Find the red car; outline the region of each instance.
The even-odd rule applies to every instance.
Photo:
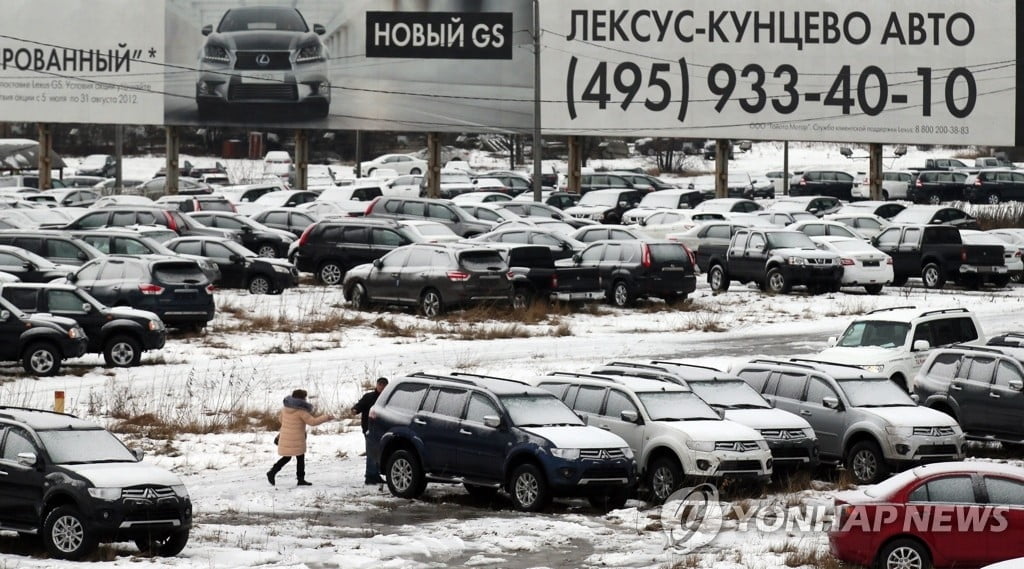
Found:
[[[1004,464],[969,462],[951,462],[920,466],[894,476],[883,482],[860,490],[840,493],[835,498],[836,519],[829,535],[832,553],[840,560],[883,569],[926,569],[930,567],[977,566],[1024,555],[1024,469]]]

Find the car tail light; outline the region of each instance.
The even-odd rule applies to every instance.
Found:
[[[974,186],[982,186],[983,184],[983,180],[979,177],[975,179]]]
[[[373,209],[380,198],[380,196],[376,197],[369,203],[364,212],[365,217],[366,216],[370,215]]]
[[[962,247],[961,249],[960,256],[961,262],[967,262],[967,247]]]
[[[682,246],[686,253],[693,267],[697,267],[697,264],[695,256],[691,249],[684,244],[680,245]]]
[[[302,247],[306,245],[308,238],[310,234],[313,229],[317,224],[313,223],[304,230],[299,239],[297,246]]]
[[[149,283],[142,283],[138,285],[138,287],[140,292],[145,295],[158,295],[163,293],[165,289],[157,285]]]
[[[802,177],[798,183],[798,185],[799,185],[803,186],[807,184],[807,179]]]
[[[922,180],[919,179],[915,181],[915,187],[921,188],[922,186],[923,188],[923,184]]]
[[[205,290],[207,293],[212,295],[217,290],[214,284],[210,284],[205,287]]]
[[[651,253],[649,245],[645,243],[646,244],[642,244],[642,266],[645,268],[650,268],[652,264],[652,260]]]
[[[463,282],[468,281],[471,275],[467,272],[456,270],[447,271],[446,275],[449,280],[455,282]]]
[[[1019,249],[1014,253],[1014,257],[1022,257],[1022,251],[1023,250]]]
[[[554,290],[558,288],[558,278],[557,273],[553,273],[551,277],[551,288]]]
[[[853,266],[855,263],[853,259],[847,258],[841,258],[840,263],[841,265],[846,266]]]
[[[886,265],[893,265],[893,261],[892,257],[887,257],[886,260]]]
[[[177,222],[174,217],[170,212],[164,212],[166,219],[168,228],[178,233],[179,229]]]

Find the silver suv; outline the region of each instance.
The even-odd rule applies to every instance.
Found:
[[[923,463],[962,459],[964,455],[964,435],[955,419],[938,411],[919,406],[898,386],[883,375],[869,373],[859,367],[804,360],[774,360],[762,359],[740,365],[733,371],[778,408],[798,414],[810,423],[818,437],[822,461],[843,462],[857,484],[872,484],[884,479],[891,469],[901,469]]]
[[[765,481],[771,477],[773,462],[769,448],[763,437],[754,429],[723,418],[687,387],[676,383],[635,377],[622,377],[557,372],[537,378],[531,382],[553,393],[592,425],[619,435],[630,445],[640,467],[642,484],[648,489],[653,500],[660,502],[666,499],[688,479],[744,478]]]

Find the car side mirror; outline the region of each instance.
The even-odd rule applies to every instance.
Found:
[[[76,256],[77,259],[83,261],[87,261],[88,259],[87,255],[83,252],[79,252]]]
[[[6,310],[2,310],[1,312],[0,310],[0,321],[6,321],[10,318],[11,314],[10,311]]]
[[[73,283],[77,281],[77,274],[75,273],[68,273],[66,276],[66,280],[71,283]]]
[[[938,218],[935,218],[928,223],[933,224],[941,224],[942,222],[942,220]]]
[[[327,32],[326,31],[325,27],[321,24],[314,24],[313,26],[313,30],[315,34],[319,35],[323,35]]]
[[[915,340],[912,345],[912,351],[927,351],[931,346],[927,340]]]
[[[452,214],[450,218],[450,221],[454,223],[457,223],[459,220],[458,216],[453,214]]]
[[[827,339],[827,343],[828,347],[833,347],[837,344],[838,340],[838,337],[832,336]]]
[[[584,424],[585,425],[589,425],[589,416],[585,414],[578,412],[575,413]]]
[[[132,449],[132,453],[136,459],[136,460],[141,461],[142,461],[145,455],[145,454],[144,450],[140,449]]]
[[[82,308],[83,312],[88,313],[92,311],[94,306],[90,305],[92,304],[87,302],[82,304]]]
[[[920,404],[920,398],[918,394],[914,393],[913,392],[910,396],[911,400],[916,404]]]
[[[244,257],[238,254],[232,254],[229,256],[229,260],[233,263],[239,263],[244,261]]]
[[[201,32],[203,36],[209,36],[213,31],[213,26],[208,24],[202,27]]]
[[[32,452],[17,453],[17,462],[22,465],[30,467],[35,467],[38,461],[38,458],[36,454]]]
[[[572,256],[572,259],[575,265],[580,263],[582,258],[580,254],[577,253]]]
[[[33,270],[35,267],[33,263],[29,261],[24,261],[22,265],[23,268],[27,270]]]
[[[375,268],[379,269],[383,267],[383,262],[382,260],[378,258],[379,259],[374,259],[372,263]]]
[[[619,200],[618,205],[620,208],[624,208],[629,206],[629,202],[625,201],[620,201]]]
[[[1024,390],[1024,381],[1020,380],[1010,380],[1008,383],[1008,387],[1012,390],[1020,391]]]
[[[620,412],[620,420],[630,423],[637,423],[639,417],[638,412],[633,410],[624,410]]]
[[[841,405],[838,399],[834,397],[825,397],[822,399],[822,403],[825,408],[836,410],[840,410]]]
[[[253,228],[249,226],[243,225],[240,230],[244,233],[249,233],[253,232]]]
[[[501,423],[500,417],[491,415],[483,416],[483,422],[485,426],[492,428],[498,428]]]

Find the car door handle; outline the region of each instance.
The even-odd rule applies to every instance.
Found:
[[[799,413],[802,416],[811,416],[812,414],[810,411],[806,410],[800,410]]]
[[[7,476],[9,473],[7,471],[1,470],[0,471],[0,475]]]
[[[958,391],[962,390],[962,387],[957,384],[954,383],[950,385],[950,390]]]
[[[1001,398],[1001,395],[997,393],[993,392],[989,392],[989,397],[994,398]]]
[[[426,425],[428,423],[424,420],[419,418],[414,418],[413,421],[414,424],[422,425]]]
[[[459,433],[463,435],[470,435],[474,434],[470,431],[465,429],[460,429]]]
[[[599,425],[599,428],[605,430],[610,430],[610,427],[607,425]]]

